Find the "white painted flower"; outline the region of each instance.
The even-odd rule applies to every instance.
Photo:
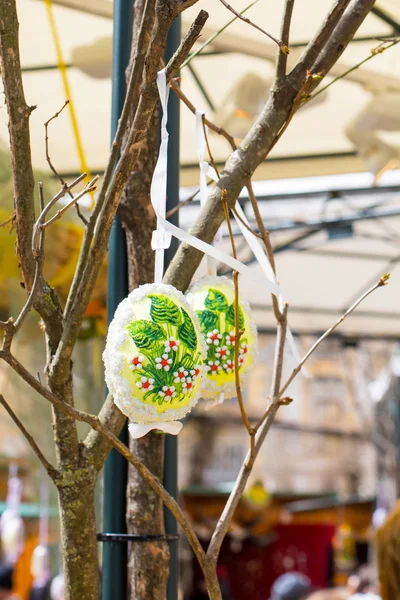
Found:
[[[137,387],[146,391],[150,390],[150,391],[154,389],[154,379],[143,376],[136,384]]]
[[[228,346],[230,345],[234,346],[235,344],[235,335],[233,331],[230,331],[226,336],[226,343]]]
[[[137,353],[135,354],[134,354],[131,360],[131,364],[129,366],[130,369],[134,371],[135,370],[139,370],[143,368],[142,365],[144,358],[143,356]]]
[[[226,357],[230,355],[230,351],[225,344],[221,347],[218,347],[216,351],[216,354],[217,358],[222,358]]]
[[[191,377],[187,377],[185,381],[182,386],[185,391],[188,392],[192,391],[193,387],[193,382]]]
[[[217,346],[220,344],[220,340],[222,339],[222,336],[216,328],[212,331],[207,333],[207,338],[206,340],[207,344],[213,344]]]
[[[177,351],[180,344],[180,341],[171,336],[165,343],[165,352],[169,352],[172,350],[176,352]]]
[[[163,357],[157,357],[155,360],[157,369],[164,369],[165,371],[169,371],[171,363],[172,363],[172,359],[168,357],[168,353],[167,355],[166,353],[161,356]]]
[[[179,371],[174,372],[174,378],[175,376],[174,382],[177,383],[181,382],[181,383],[185,382],[186,378],[188,375],[188,371],[183,368],[185,367],[181,367],[177,370]]]
[[[217,361],[208,361],[208,371],[214,374],[218,373],[222,368],[222,367],[219,360],[215,360]]]
[[[167,399],[174,398],[176,395],[176,391],[175,386],[163,386],[161,390],[159,390],[158,395],[162,397]]]

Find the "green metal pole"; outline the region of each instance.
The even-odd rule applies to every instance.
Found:
[[[179,164],[180,106],[178,97],[171,92],[169,99],[168,108],[168,128],[169,134],[167,176],[167,211],[176,206],[179,201]],[[178,441],[176,436],[166,434],[165,441],[164,485],[168,492],[177,500],[178,494],[178,476],[177,472],[178,460]],[[178,541],[169,542],[170,552],[169,576],[167,590],[167,600],[177,600],[178,596]],[[167,43],[166,60],[170,58],[180,43],[181,37],[181,21],[179,16],[174,22],[170,30]],[[165,508],[165,528],[167,534],[176,534],[178,529],[176,521],[171,512]],[[174,237],[170,247],[165,254],[165,268],[167,268],[175,253],[178,245],[177,241]],[[178,226],[179,216],[179,210],[169,219]]]
[[[112,102],[111,139],[114,137],[125,98],[126,90],[125,70],[129,61],[131,46],[133,18],[133,0],[114,0],[113,66],[112,79]],[[127,462],[114,448],[106,460],[104,472],[104,490],[103,533],[126,533],[126,508]],[[108,286],[107,303],[108,323],[112,320],[117,306],[128,295],[127,254],[125,236],[119,218],[115,217],[110,238],[108,260]],[[127,600],[127,544],[119,542],[104,542],[103,553],[102,600]],[[126,425],[120,436],[121,441],[128,445],[128,431]]]

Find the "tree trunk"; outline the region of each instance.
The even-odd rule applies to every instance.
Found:
[[[77,468],[73,471],[68,471],[63,474],[61,481],[57,481],[57,486],[59,497],[62,548],[65,585],[64,600],[99,600],[99,578],[94,501],[94,494],[96,475],[86,468]]]
[[[148,133],[144,149],[140,156],[135,169],[131,174],[118,210],[119,215],[126,234],[128,259],[129,290],[154,280],[154,254],[151,248],[152,233],[156,226],[156,221],[150,198],[150,185],[158,154],[158,111],[155,111]],[[169,568],[169,548],[167,542],[134,542],[130,543],[128,564],[129,596],[130,600],[163,600],[166,596],[166,591]],[[143,535],[159,535],[165,533],[163,504],[159,498],[131,465],[129,469],[127,496],[127,528],[129,533]],[[138,440],[130,439],[130,450],[162,481],[164,454],[164,435],[152,432]],[[145,48],[138,48],[138,33],[146,1],[136,0],[132,49],[132,56],[136,51],[141,57]],[[151,14],[146,28],[149,38],[153,19]],[[132,109],[132,119],[137,105],[134,101]],[[136,102],[139,97],[139,86],[137,86]]]
[[[129,584],[131,600],[163,600],[166,596],[166,591],[169,569],[169,548],[166,542],[156,541],[152,542],[132,542],[129,550]],[[164,533],[164,510],[162,502],[134,468],[130,464],[127,495],[127,524],[129,533],[133,533],[145,535],[159,535]],[[151,432],[138,441],[131,440],[131,449],[140,461],[144,464],[161,480],[163,472],[163,457],[164,435],[156,432]]]

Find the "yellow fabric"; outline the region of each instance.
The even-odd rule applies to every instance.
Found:
[[[46,7],[51,31],[57,55],[57,63],[61,76],[66,97],[69,101],[70,114],[72,127],[81,170],[87,174],[88,181],[92,178],[86,159],[82,143],[74,105],[68,79],[67,67],[64,61],[59,37],[53,11],[52,0],[45,0]],[[92,204],[94,204],[94,197],[93,192],[91,192]]]

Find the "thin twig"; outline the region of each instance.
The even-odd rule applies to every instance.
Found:
[[[234,362],[235,384],[240,411],[243,422],[248,432],[250,439],[250,461],[248,465],[249,470],[251,468],[254,455],[255,443],[255,432],[248,419],[247,413],[244,404],[240,381],[239,364],[239,352],[241,332],[239,322],[239,285],[238,281],[239,275],[238,271],[233,271],[234,293],[234,324],[235,334],[234,357]],[[222,190],[221,196],[231,244],[233,257],[237,259],[236,247],[231,225],[227,200],[226,190]]]
[[[256,196],[253,189],[251,179],[247,186],[248,193],[258,228],[260,232],[260,236],[263,242],[268,259],[275,276],[276,274],[276,269],[273,248],[270,239],[270,235],[264,224],[259,208]],[[278,298],[273,294],[271,296],[273,311],[277,322],[280,322],[283,318],[283,316],[279,306]]]
[[[286,44],[283,41],[276,38],[263,29],[253,22],[248,18],[243,16],[242,14],[238,12],[225,0],[220,0],[221,3],[231,12],[238,18],[251,26],[265,35],[273,41],[279,46],[281,52],[288,55],[290,51]]]
[[[48,127],[51,121],[57,118],[68,104],[69,104],[69,100],[66,100],[64,104],[59,111],[54,114],[50,119],[44,123],[45,131],[45,145],[46,159],[51,170],[60,182],[62,186],[66,185],[65,181],[59,174],[52,163],[49,152],[49,146]],[[73,197],[71,192],[69,192],[70,196]]]
[[[88,193],[95,191],[97,186],[95,185],[99,179],[99,175],[96,175],[85,187],[82,191],[75,196],[70,202],[57,211],[57,212],[52,218],[47,221],[42,223],[41,229],[44,229],[54,222],[54,221],[59,219],[70,207],[74,205],[84,196]]]
[[[43,260],[43,253],[39,250],[35,256],[36,266],[33,284],[28,297],[24,306],[15,323],[14,328],[14,335],[19,330],[25,318],[30,311],[34,302],[36,294],[38,290],[38,286],[42,278]]]
[[[32,241],[32,251],[34,255],[37,250],[38,245],[37,240],[41,227],[47,214],[54,205],[86,177],[86,173],[84,173],[79,176],[70,184],[64,184],[62,188],[45,207],[41,212],[41,213],[33,228]]]
[[[224,129],[216,125],[205,117],[204,121],[207,126],[216,133],[223,136],[228,142],[233,150],[237,150],[237,147],[233,137]],[[180,99],[189,109],[194,115],[196,112],[196,108],[183,92],[180,87],[175,80],[171,79],[171,88],[174,92]]]
[[[14,320],[11,316],[7,322],[1,322],[1,327],[4,331],[3,342],[2,347],[2,351],[7,352],[9,352],[11,347],[12,340],[15,332],[14,327]]]
[[[279,392],[277,397],[280,398],[301,369],[305,363],[326,337],[327,337],[343,322],[345,318],[353,312],[362,301],[366,299],[369,295],[377,289],[386,285],[389,278],[389,274],[384,274],[377,283],[370,288],[356,300],[346,312],[337,320],[335,324],[331,327],[314,343],[301,360]]]
[[[13,222],[16,217],[16,214],[14,210],[13,212],[6,220],[1,223],[0,224],[0,228],[4,227],[5,226],[11,222]]]
[[[54,114],[49,120],[45,122],[45,137],[46,159],[50,168],[54,174],[58,179],[63,186],[67,184],[66,183],[62,176],[59,174],[52,163],[49,152],[49,146],[48,127],[51,121],[57,118],[68,104],[69,104],[69,100],[66,100],[64,104],[59,111]],[[79,206],[76,202],[75,205],[76,211],[78,216],[83,223],[85,227],[88,225],[88,222],[81,212]],[[71,191],[67,192],[72,199],[73,195]]]
[[[220,174],[217,166],[214,159],[210,146],[207,133],[205,114],[203,112],[202,119],[202,123],[205,140],[208,153],[211,164],[215,171],[217,175],[218,179],[220,179]]]
[[[399,43],[400,39],[396,39],[386,46],[384,42],[379,45],[375,48],[371,50],[371,54],[367,57],[359,62],[349,69],[342,74],[336,77],[329,83],[307,98],[306,103],[317,97],[320,94],[324,92],[335,83],[340,80],[344,78],[352,72],[356,70],[376,56],[380,54]]]
[[[26,429],[15,413],[7,402],[2,394],[0,394],[0,403],[4,408],[17,426],[28,442],[30,446],[40,461],[50,477],[54,481],[57,475],[57,471],[53,465],[49,463],[49,462],[45,457],[38,446],[33,437]]]
[[[224,31],[240,17],[235,16],[234,18],[230,20],[227,24],[213,34],[204,42],[198,47],[198,49],[191,53],[188,57],[183,63],[181,69],[188,65],[191,60],[202,53],[205,48],[210,44]],[[251,7],[258,3],[261,0],[255,0],[252,2],[240,12],[241,15],[248,11]]]
[[[177,212],[184,206],[193,201],[195,197],[199,194],[200,190],[198,188],[196,191],[187,198],[171,209],[166,213],[166,218],[168,219],[169,218]]]
[[[286,0],[285,5],[282,23],[281,32],[281,38],[283,43],[288,47],[289,45],[289,37],[292,14],[295,0]],[[279,50],[277,55],[276,72],[275,81],[273,87],[276,91],[282,84],[284,80],[286,75],[287,61],[287,53],[282,52]]]
[[[319,74],[314,74],[308,71],[304,82],[295,98],[290,112],[287,119],[269,147],[264,156],[263,160],[265,160],[272,150],[276,145],[288,127],[294,116],[306,97],[306,93],[308,88],[312,82],[321,78]]]
[[[283,318],[278,324],[274,362],[272,372],[272,376],[270,398],[270,403],[266,411],[255,427],[256,432],[260,429],[273,410],[274,399],[277,397],[281,383],[283,368],[284,356],[284,352],[286,341],[288,304],[285,304],[282,314]]]
[[[262,238],[261,234],[253,230],[251,226],[245,221],[244,221],[240,215],[237,211],[235,207],[231,208],[232,212],[235,216],[242,224],[246,229],[256,237],[260,239],[262,239]]]

